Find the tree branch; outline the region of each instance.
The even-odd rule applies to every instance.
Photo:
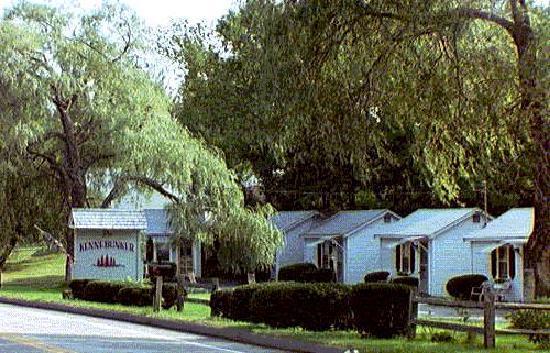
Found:
[[[141,176],[125,175],[118,177],[108,195],[103,201],[100,207],[103,208],[107,208],[110,206],[111,202],[120,197],[123,190],[124,183],[131,181],[142,185],[150,188],[158,192],[163,196],[177,203],[180,203],[180,198],[167,190],[163,184],[152,178]]]

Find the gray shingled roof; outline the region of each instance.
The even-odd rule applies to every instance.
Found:
[[[150,235],[169,235],[174,233],[170,226],[168,211],[165,209],[145,209],[144,211],[147,223],[147,228],[146,233]]]
[[[72,211],[69,223],[69,228],[82,229],[96,229],[141,230],[145,230],[147,227],[146,219],[143,211],[116,209],[95,209],[91,208],[81,209],[75,208]]]
[[[388,210],[384,209],[376,209],[372,210],[359,210],[341,211],[329,218],[321,221],[304,235],[308,236],[340,235],[345,235],[378,218],[384,215]]]
[[[527,241],[529,237],[534,230],[534,225],[535,219],[534,208],[514,208],[507,211],[487,224],[485,228],[473,231],[464,237],[465,240],[477,241],[494,240],[502,240],[502,241],[514,239]]]
[[[306,220],[315,216],[319,212],[312,210],[310,211],[283,211],[279,212],[272,217],[271,220],[280,231],[286,231]]]
[[[462,219],[475,211],[482,211],[476,208],[453,208],[451,209],[420,209],[415,211],[398,221],[381,228],[377,235],[417,236],[422,235],[430,236],[450,226],[454,223]]]

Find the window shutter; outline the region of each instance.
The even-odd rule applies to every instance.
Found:
[[[410,246],[410,274],[415,273],[415,259],[416,253],[414,244],[411,241]]]
[[[322,244],[318,244],[317,247],[317,264],[318,268],[321,268],[322,266],[322,249],[321,251]]]
[[[396,247],[395,256],[396,254],[395,261],[395,267],[397,272],[401,271],[400,264],[401,253],[400,252],[400,245],[397,245]]]
[[[491,252],[491,277],[492,275],[494,279],[495,278],[497,277],[497,249],[496,249]]]
[[[515,252],[513,246],[509,246],[508,251],[509,251],[508,254],[509,257],[508,262],[509,269],[508,274],[509,272],[509,278],[513,279],[515,276]]]

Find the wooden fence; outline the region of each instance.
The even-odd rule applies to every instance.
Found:
[[[536,334],[550,335],[550,330],[503,329],[496,329],[495,325],[496,313],[496,309],[513,310],[531,309],[534,310],[550,310],[550,305],[542,304],[530,304],[508,303],[495,302],[495,294],[490,292],[485,294],[483,301],[466,301],[450,300],[442,298],[418,297],[415,293],[411,292],[410,307],[410,317],[411,333],[414,334],[417,325],[442,329],[446,329],[456,331],[478,333],[484,335],[484,348],[495,348],[495,334],[521,334],[523,335]],[[434,306],[468,309],[479,309],[483,310],[483,327],[479,327],[458,323],[422,319],[418,319],[418,303]]]

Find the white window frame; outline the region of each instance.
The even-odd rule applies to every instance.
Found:
[[[495,263],[496,269],[496,278],[501,279],[507,280],[510,279],[510,265],[509,261],[510,255],[509,253],[512,246],[504,245],[496,248],[496,265]],[[503,276],[500,272],[501,267],[500,265],[502,264],[506,265],[503,267],[505,268],[506,276]],[[504,255],[502,259],[501,259],[500,255],[504,252]]]
[[[398,245],[400,250],[399,269],[398,267],[397,272],[408,273],[406,274],[411,274],[415,272],[415,269],[411,269],[412,263],[411,248],[411,244],[410,242],[406,242],[406,243]],[[404,265],[405,264],[407,264],[407,269],[405,272]],[[407,252],[408,256],[406,259],[405,255],[405,251]]]

